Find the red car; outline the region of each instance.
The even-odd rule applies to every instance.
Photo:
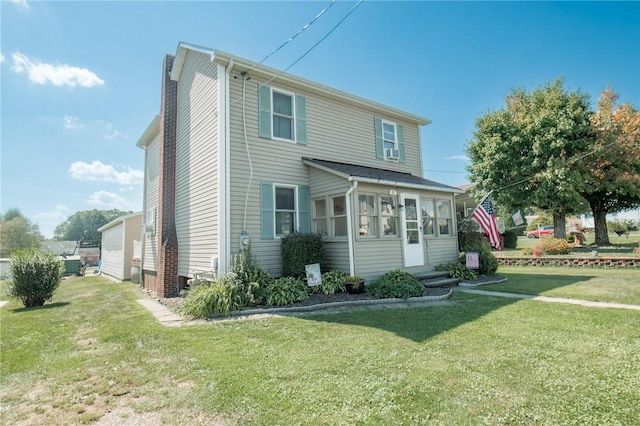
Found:
[[[553,235],[554,231],[554,226],[552,225],[545,225],[547,226],[543,226],[536,230],[528,231],[526,234],[527,237],[531,239],[534,238],[539,238],[542,236],[546,236]]]

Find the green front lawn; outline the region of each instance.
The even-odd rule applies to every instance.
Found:
[[[454,299],[451,305],[421,308],[360,311],[337,314],[252,320],[174,328],[161,327],[134,299],[142,297],[133,283],[113,283],[94,276],[65,281],[50,303],[41,308],[23,309],[14,301],[0,309],[2,362],[0,393],[3,424],[67,424],[90,423],[105,416],[116,424],[329,424],[633,424],[640,416],[640,388],[636,382],[640,374],[640,316],[637,311],[605,309],[468,295]],[[595,272],[582,269],[558,289],[584,282],[588,287]],[[537,267],[529,281],[550,279]],[[515,280],[518,274],[505,268],[504,274]],[[610,286],[620,282],[615,270]]]
[[[630,256],[639,256],[634,252],[640,242],[640,231],[630,232],[629,236],[619,236],[613,232],[609,234],[611,245],[604,247],[592,247],[595,237],[593,233],[585,234],[585,245],[581,247],[574,247],[573,252],[569,255],[562,256],[572,256],[589,257],[594,249],[598,249],[598,256],[612,256],[616,257],[621,256],[625,257]],[[524,236],[519,236],[516,249],[504,249],[496,254],[500,256],[514,257],[522,256],[521,249],[526,248],[533,248],[536,243],[541,239],[531,239]],[[542,237],[545,238],[553,238],[551,237]]]
[[[601,268],[571,268],[549,267],[516,267],[500,266],[497,273],[508,278],[507,282],[479,287],[484,290],[488,290],[569,298],[605,302],[611,302],[640,305],[640,269],[636,268],[605,269]]]

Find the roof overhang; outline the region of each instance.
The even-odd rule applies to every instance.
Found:
[[[159,117],[160,116],[156,115],[149,124],[139,139],[136,144],[139,148],[145,149],[148,144],[152,141],[159,132]]]
[[[356,181],[360,183],[365,183],[396,187],[403,188],[449,193],[461,193],[465,192],[458,188],[446,186],[447,187],[441,186],[431,185],[427,183],[423,184],[417,183],[403,182],[399,180],[367,177],[349,174],[318,163],[312,159],[308,158],[303,158],[303,164],[313,167],[326,172],[343,178],[350,182]]]
[[[366,109],[387,118],[419,125],[427,125],[431,123],[429,119],[406,112],[372,101],[295,76],[222,51],[181,42],[178,46],[170,76],[172,80],[179,81],[186,57],[189,51],[199,52],[208,55],[211,61],[226,67],[231,63],[237,72],[248,72],[250,76],[263,81],[269,81],[275,84],[282,84],[292,88],[321,96],[325,98],[333,99],[339,102]]]

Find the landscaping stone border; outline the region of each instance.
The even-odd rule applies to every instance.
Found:
[[[540,257],[525,256],[511,257],[502,257],[496,256],[497,260],[500,265],[515,266],[552,266],[575,267],[593,267],[616,268],[640,268],[640,257],[618,257],[602,256],[574,257],[549,256],[545,255]]]

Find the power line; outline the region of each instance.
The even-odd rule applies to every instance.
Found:
[[[272,56],[296,38],[300,34],[310,27],[314,23],[327,11],[336,3],[336,0],[332,0],[332,2],[325,8],[318,13],[310,22],[305,25],[296,33],[270,53],[263,58],[262,60],[252,66],[247,72],[252,70],[259,65],[265,62],[268,58]]]
[[[341,25],[353,12],[358,7],[359,7],[364,0],[359,0],[345,15],[345,16],[336,23],[323,37],[300,56],[287,67],[275,75],[264,83],[263,84],[268,84],[283,74],[295,65],[301,60],[305,57],[314,49],[319,45]],[[230,102],[231,105],[245,98],[243,96],[242,98],[238,98]],[[256,88],[247,94],[253,94],[257,92],[259,88]],[[251,69],[255,68],[255,64]]]

